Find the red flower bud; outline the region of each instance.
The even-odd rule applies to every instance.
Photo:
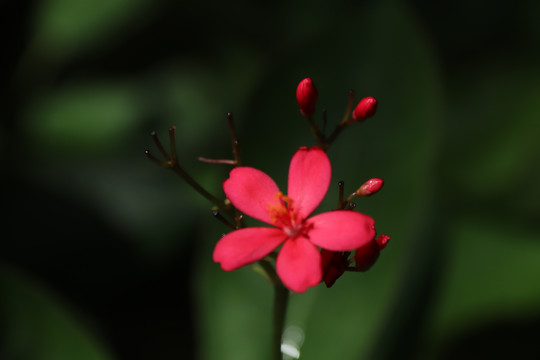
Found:
[[[354,257],[355,259],[356,267],[357,271],[362,271],[362,272],[366,271],[372,267],[377,260],[380,254],[379,244],[374,240],[369,242],[360,248],[356,249]]]
[[[352,114],[352,119],[355,121],[360,122],[365,120],[371,117],[375,114],[377,106],[377,100],[373,97],[366,97],[361,100],[357,105]]]
[[[389,235],[382,234],[376,239],[374,239],[365,245],[358,249],[356,249],[354,257],[356,265],[356,269],[363,272],[369,270],[374,264],[377,260],[380,254],[380,251],[385,248],[390,239]]]
[[[377,178],[373,178],[364,183],[356,192],[357,197],[358,196],[369,196],[379,191],[382,187],[384,183],[385,182],[381,179]]]
[[[297,88],[296,95],[301,114],[306,117],[309,117],[313,115],[318,95],[317,89],[310,78],[304,78],[299,84]]]
[[[390,239],[390,238],[388,235],[382,234],[376,239],[376,241],[379,247],[379,250],[381,250],[385,248],[388,243]]]
[[[350,253],[348,252],[343,253],[341,252],[335,252],[323,249],[321,249],[321,263],[323,274],[323,279],[327,287],[330,288],[335,282],[345,271],[348,262],[347,258]]]

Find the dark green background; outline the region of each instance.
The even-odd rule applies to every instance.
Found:
[[[226,114],[233,112],[245,163],[269,173],[285,191],[289,158],[299,146],[316,144],[295,102],[295,87],[302,78],[311,76],[319,90],[317,122],[326,108],[330,130],[343,115],[349,89],[354,89],[357,98],[374,95],[380,102],[376,117],[348,129],[330,149],[334,184],[319,211],[335,208],[338,180],[344,180],[348,193],[371,177],[385,178],[385,188],[376,196],[358,200],[358,209],[376,218],[378,231],[393,237],[375,267],[365,274],[347,273],[330,289],[320,286],[291,297],[287,325],[300,327],[305,335],[300,359],[494,359],[539,357],[540,317],[540,140],[540,4],[534,0],[508,3],[463,0],[438,4],[427,1],[396,2],[310,1],[262,3],[194,2],[138,0],[74,0],[12,1],[0,1],[1,55],[0,94],[3,226],[0,244],[0,358],[9,360],[194,359],[268,359],[272,287],[248,267],[226,274],[211,259],[213,245],[227,229],[210,215],[210,205],[172,173],[148,161],[142,151],[148,147],[157,154],[149,133],[155,129],[166,144],[168,126],[177,125],[177,150],[184,168],[217,196],[223,196],[220,186],[230,168],[197,162],[196,156],[227,158],[231,156]]]

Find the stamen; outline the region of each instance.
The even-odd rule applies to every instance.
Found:
[[[280,228],[290,237],[295,237],[302,233],[305,226],[301,219],[299,219],[294,207],[292,199],[280,192],[277,192],[275,198],[280,202],[276,203],[273,203],[268,206],[269,214],[275,226]]]

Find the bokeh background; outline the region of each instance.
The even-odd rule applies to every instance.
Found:
[[[211,216],[210,204],[173,174],[144,157],[146,147],[158,155],[149,133],[155,129],[166,145],[168,127],[176,125],[179,159],[186,170],[212,193],[223,196],[220,186],[229,171],[228,166],[199,163],[196,156],[231,158],[231,148],[226,113],[233,112],[245,164],[267,171],[285,189],[289,158],[299,146],[316,144],[304,118],[299,115],[294,93],[298,82],[309,75],[318,88],[317,122],[327,108],[329,132],[342,116],[350,88],[358,97],[374,96],[380,101],[377,115],[368,121],[348,128],[330,149],[334,183],[320,211],[335,207],[338,180],[344,180],[347,193],[374,176],[386,179],[380,194],[357,201],[357,209],[376,218],[378,231],[393,238],[369,273],[346,273],[330,290],[322,285],[291,297],[286,327],[296,338],[302,359],[417,359],[540,358],[540,167],[540,3],[534,0],[513,2],[473,1],[434,2],[354,1],[203,2],[136,0],[1,0],[0,5],[2,52],[0,74],[0,148],[3,214],[0,247],[0,358],[13,360],[218,359],[268,359],[273,288],[248,267],[227,274],[211,261],[212,247],[227,228]]]

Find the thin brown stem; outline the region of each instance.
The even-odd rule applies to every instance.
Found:
[[[169,136],[171,152],[172,159],[171,160],[175,162],[177,161],[176,146],[175,134],[176,126],[173,126],[169,128]]]
[[[171,156],[167,153],[158,138],[157,134],[154,130],[151,135],[158,149],[167,160],[166,162],[157,159],[149,150],[145,150],[146,156],[154,162],[172,170],[199,193],[217,206],[220,210],[229,212],[233,210],[232,205],[221,200],[211,194],[189,175],[179,164],[176,152],[175,139],[175,128],[174,126],[169,129],[169,136],[171,152]]]
[[[237,165],[237,161],[236,160],[222,159],[213,159],[202,157],[198,157],[197,160],[202,162],[216,164],[222,164],[233,165]]]
[[[349,90],[347,107],[344,115],[340,123],[336,127],[330,136],[326,139],[323,150],[324,148],[325,152],[329,147],[336,139],[343,130],[344,129],[351,124],[350,118],[354,102],[354,94],[353,90]]]
[[[236,133],[232,116],[232,113],[228,113],[227,118],[231,135],[233,148],[232,152],[235,159],[235,165],[240,166],[242,166],[242,162],[240,154],[240,142],[237,137]]]
[[[151,134],[152,137],[157,147],[163,156],[169,161],[171,161],[171,158],[165,150],[160,141],[155,131],[154,130]]]
[[[144,152],[147,157],[151,160],[159,165],[167,167],[167,163],[163,162],[157,158],[152,154],[151,154],[150,150],[146,149]]]
[[[233,230],[237,230],[236,226],[233,224],[221,214],[219,210],[213,210],[212,213],[214,217],[227,226]]]
[[[337,209],[339,210],[343,209],[343,208],[345,204],[343,199],[344,193],[344,181],[339,181],[338,183],[339,191],[338,200],[338,204]]]
[[[179,166],[178,162],[174,162],[170,168],[181,177],[186,182],[198,192],[203,196],[216,205],[220,210],[225,211],[230,211],[232,207],[224,205],[225,203],[210,193],[205,189],[187,173],[185,171],[182,167]]]
[[[354,102],[354,94],[353,90],[349,90],[348,97],[348,101],[346,110],[344,115],[340,123],[345,123],[350,121],[352,109]]]
[[[325,143],[324,150],[327,150],[330,146],[337,138],[342,131],[351,123],[347,122],[340,122],[336,127],[332,133],[327,139]]]
[[[325,149],[325,138],[324,134],[320,131],[312,116],[308,116],[307,119],[310,125],[311,130],[315,136],[319,147],[322,149]]]

